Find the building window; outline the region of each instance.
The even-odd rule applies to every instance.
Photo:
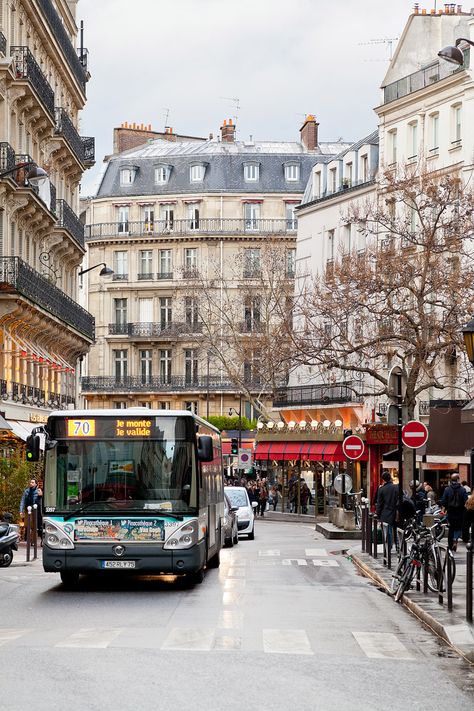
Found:
[[[361,176],[362,182],[367,182],[369,178],[369,170],[368,155],[366,154],[361,157]]]
[[[244,178],[245,182],[257,182],[259,179],[259,167],[260,167],[258,163],[245,163],[244,166]]]
[[[144,232],[153,232],[154,228],[154,206],[143,206],[143,212]]]
[[[171,402],[169,401],[160,401],[159,404],[159,409],[164,410],[170,410],[171,408]]]
[[[251,350],[244,362],[244,382],[248,384],[255,385],[259,384],[261,379],[260,373],[261,369],[260,365],[261,355],[260,351],[256,350]]]
[[[259,226],[260,212],[260,203],[245,203],[244,208],[245,229],[248,231],[257,231]]]
[[[114,298],[114,321],[115,325],[120,326],[125,326],[127,323],[127,298]]]
[[[351,252],[351,248],[352,228],[351,224],[345,224],[343,227],[343,233],[342,237],[343,243],[343,250],[344,254],[348,254]]]
[[[286,203],[286,226],[287,230],[292,231],[297,230],[297,220],[295,212],[296,206],[295,204],[290,204]]]
[[[321,172],[316,172],[314,175],[314,197],[317,198],[321,197],[322,187],[322,177]]]
[[[344,188],[351,187],[353,178],[353,165],[351,162],[346,164],[345,169],[345,174],[343,180],[343,186]]]
[[[124,251],[114,251],[114,280],[128,280],[128,252]]]
[[[120,380],[128,376],[128,351],[125,349],[114,349],[113,351],[114,371],[115,379]]]
[[[171,382],[172,370],[172,353],[171,349],[161,349],[160,352],[159,362],[160,364],[160,381],[165,384],[169,384]],[[164,409],[170,409],[168,408],[161,408]]]
[[[162,329],[170,325],[172,321],[172,297],[160,297],[160,322]]]
[[[122,168],[120,171],[120,185],[125,186],[133,184],[135,177],[135,173],[136,173],[135,169],[131,168]]]
[[[189,229],[193,231],[195,230],[199,230],[199,208],[195,205],[191,204],[187,206],[187,214],[189,222]]]
[[[197,248],[184,248],[184,268],[186,273],[196,271],[198,265],[197,258]]]
[[[329,172],[330,181],[330,191],[331,193],[335,193],[337,189],[337,170],[336,168],[332,168]]]
[[[148,401],[139,401],[139,407],[143,407],[149,409],[151,408],[151,403]]]
[[[439,151],[439,114],[437,113],[430,116],[430,153],[435,153]]]
[[[185,321],[188,326],[194,326],[199,322],[198,313],[198,302],[197,298],[193,297],[185,297]]]
[[[155,184],[159,184],[161,185],[167,183],[169,178],[169,168],[166,166],[157,166],[155,169]]]
[[[299,181],[300,177],[300,166],[297,164],[285,165],[285,180],[288,182],[294,182]]]
[[[295,276],[296,262],[296,249],[292,248],[287,250],[287,268],[286,272],[288,277],[292,278]]]
[[[172,278],[172,253],[170,249],[164,249],[159,251],[159,271],[158,278],[164,279],[165,278]]]
[[[138,278],[141,279],[151,279],[153,276],[153,250],[141,250],[139,253]]]
[[[202,182],[204,179],[205,169],[205,165],[199,164],[190,166],[190,182]]]
[[[144,324],[149,324],[153,323],[153,297],[147,297],[145,298],[139,298],[138,302],[139,306],[139,323]]]
[[[261,318],[261,299],[258,295],[254,297],[247,297],[244,304],[244,331],[249,332],[259,329]]]
[[[335,231],[334,229],[332,230],[328,230],[327,234],[328,240],[328,249],[327,258],[330,262],[334,260],[335,248]]]
[[[121,206],[117,208],[117,212],[118,232],[120,234],[129,232],[129,206]]]
[[[408,149],[408,160],[412,160],[417,158],[418,152],[418,122],[415,121],[409,124],[408,128],[409,134],[408,138],[409,142]]]
[[[388,160],[389,164],[395,164],[397,161],[397,130],[395,129],[388,132]]]
[[[114,404],[114,409],[126,409],[127,407],[127,403],[124,401],[114,401],[113,406]]]
[[[261,269],[260,250],[259,248],[248,248],[244,250],[243,270],[243,274],[244,278],[254,278],[260,276]]]
[[[184,404],[184,409],[189,411],[196,415],[198,414],[198,402],[196,401],[185,401]]]
[[[197,349],[185,349],[184,353],[185,355],[185,382],[187,385],[190,384],[197,383],[198,377],[198,364]]]
[[[140,350],[139,354],[140,364],[140,370],[141,382],[144,383],[149,384],[151,380],[152,374],[152,349],[147,349],[145,350]]]
[[[456,144],[460,143],[462,138],[462,104],[454,105],[452,111],[453,117],[453,143]]]
[[[173,231],[174,221],[174,207],[170,205],[162,205],[160,208],[160,218],[161,222],[160,227],[161,225],[162,230],[169,231]]]

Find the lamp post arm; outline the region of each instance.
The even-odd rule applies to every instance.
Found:
[[[460,43],[465,42],[472,46],[474,46],[474,41],[472,41],[466,38],[458,38],[457,40],[456,38],[455,46],[458,47]]]
[[[84,270],[79,271],[78,274],[80,276],[100,266],[106,266],[106,264],[107,263],[103,262],[88,268]]]
[[[30,162],[21,163],[16,165],[12,168],[8,170],[1,172],[0,173],[0,179],[1,179],[11,174],[16,172],[20,169],[28,168],[37,164],[33,161],[28,161]]]

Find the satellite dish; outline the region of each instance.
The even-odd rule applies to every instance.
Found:
[[[343,492],[343,478],[345,479],[344,486],[344,493],[350,493],[352,490],[352,486],[353,484],[351,476],[344,474],[338,474],[334,480],[334,487],[337,493],[342,494]]]

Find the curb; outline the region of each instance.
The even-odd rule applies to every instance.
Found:
[[[411,599],[404,595],[401,601],[402,605],[408,609],[416,618],[445,642],[452,649],[470,665],[474,667],[474,652],[470,650],[466,651],[454,645],[450,640],[444,626],[437,620]],[[390,595],[390,589],[382,577],[365,563],[355,554],[349,550],[347,554],[351,556],[351,559],[364,576],[369,578]]]

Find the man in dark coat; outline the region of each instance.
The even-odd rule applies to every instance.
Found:
[[[448,541],[448,546],[451,550],[455,551],[457,547],[457,540],[461,537],[462,533],[465,505],[468,495],[465,489],[460,483],[460,478],[458,473],[451,474],[451,481],[444,491],[441,501],[441,506],[446,510],[449,524]]]
[[[388,471],[384,471],[382,475],[383,485],[380,486],[377,494],[376,509],[377,518],[383,523],[390,524],[389,533],[390,548],[393,542],[393,529],[395,525],[396,519],[398,499],[398,489],[393,482]]]

